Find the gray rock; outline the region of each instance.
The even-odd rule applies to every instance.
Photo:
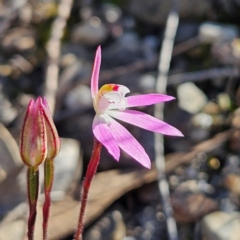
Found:
[[[177,89],[177,93],[179,102],[179,107],[184,110],[192,114],[194,114],[198,112],[205,106],[207,102],[207,98],[203,91],[198,88],[195,84],[191,82],[187,82],[187,83],[180,84]]]
[[[0,184],[0,192],[5,194],[1,194],[0,199],[0,218],[3,217],[17,206],[22,203],[26,201],[27,197],[26,190],[26,169],[21,167],[15,167],[7,176],[5,180]]]
[[[177,31],[175,40],[175,44],[181,42],[189,40],[189,39],[194,37],[198,35],[199,25],[198,23],[192,22],[181,22],[180,20],[179,25]]]
[[[25,219],[21,219],[5,224],[1,224],[0,227],[0,240],[4,240],[23,239],[23,238],[25,234],[25,229],[26,223]]]
[[[75,26],[71,35],[71,38],[72,42],[76,43],[80,43],[89,46],[94,46],[100,44],[104,42],[108,35],[108,31],[106,27],[102,21],[97,17],[91,17],[90,19],[86,21]]]
[[[117,66],[121,65],[125,65],[133,62],[137,60],[139,60],[141,47],[141,43],[139,38],[137,34],[134,32],[125,32],[111,45],[107,48],[105,49],[104,53],[104,57],[105,61],[109,62],[108,64],[108,68]]]
[[[117,210],[115,210],[110,213],[104,216],[95,224],[93,226],[86,234],[84,238],[86,240],[90,239],[93,240],[101,240],[105,239],[118,240],[122,240],[126,234],[126,228],[125,224],[123,220],[123,217],[121,212]]]
[[[213,123],[213,117],[211,115],[204,113],[200,113],[196,114],[192,119],[192,122],[195,127],[200,127],[205,129],[209,129]]]
[[[148,73],[144,75],[139,79],[139,85],[142,90],[142,91],[147,92],[154,92],[155,90],[156,81],[156,77],[152,74]]]
[[[113,23],[119,20],[122,14],[121,10],[118,6],[111,4],[105,4],[103,8],[103,11],[106,19],[109,23]]]
[[[201,227],[202,233],[206,240],[239,240],[240,232],[240,213],[238,212],[227,213],[225,212],[216,211],[205,216],[202,220]]]
[[[17,115],[17,110],[14,108],[13,107],[9,100],[7,99],[2,90],[2,84],[0,84],[0,122],[5,123],[3,124],[8,124],[14,120]]]
[[[15,51],[19,52],[23,52],[28,51],[34,49],[36,43],[35,38],[35,32],[33,29],[29,28],[21,27],[17,27],[19,28],[14,28],[8,31],[4,36],[4,37],[1,42],[2,48],[4,51],[9,52],[15,52]]]
[[[69,108],[67,109],[73,110],[84,109],[92,106],[92,104],[91,91],[89,87],[85,85],[79,85],[67,93],[66,97],[65,98],[65,105]]]
[[[0,156],[1,154],[0,163],[0,184],[6,177],[7,179],[8,174],[18,166],[21,166],[22,164],[21,158],[20,158],[18,146],[16,142],[12,136],[9,132],[5,127],[5,126],[0,123],[0,130],[1,134],[0,139]]]
[[[146,1],[138,0],[130,0],[129,3],[130,12],[135,16],[141,20],[147,23],[161,25],[165,25],[168,14],[172,5],[172,1],[162,0],[150,0]],[[185,19],[189,18],[194,19],[200,18],[205,16],[211,11],[210,2],[211,1],[205,0],[182,0],[179,5],[179,9],[180,18],[182,19],[186,18]]]
[[[146,60],[148,60],[149,65],[151,66],[155,65],[157,52],[158,52],[157,48],[159,44],[159,39],[156,37],[152,35],[149,35],[145,37],[142,42],[142,49],[141,47],[144,56]]]
[[[199,36],[201,40],[205,42],[214,43],[215,41],[220,42],[229,42],[231,41],[239,35],[239,31],[237,27],[238,26],[227,24],[221,24],[213,22],[206,22],[202,24],[199,29]]]
[[[80,149],[79,142],[73,139],[61,138],[61,148],[59,153],[57,156],[54,160],[55,163],[54,168],[54,180],[51,195],[53,201],[57,201],[63,199],[67,190],[69,189],[69,187],[73,180],[77,170],[79,171],[79,164],[80,162],[80,169],[81,167],[80,173],[82,170],[82,163],[81,161],[79,162],[80,154]],[[44,195],[40,195],[40,200],[42,200]],[[82,177],[78,175],[78,179]]]

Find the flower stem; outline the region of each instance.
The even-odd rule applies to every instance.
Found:
[[[43,231],[43,240],[47,240],[47,232],[49,215],[51,202],[51,195],[50,197],[53,182],[54,174],[54,166],[53,159],[46,159],[44,163],[44,185],[45,201],[43,207],[43,225],[42,223]]]
[[[88,196],[88,194],[92,180],[96,172],[99,162],[100,158],[100,154],[102,145],[97,139],[94,139],[94,147],[91,159],[90,160],[87,170],[85,179],[83,182],[83,187],[81,201],[81,205],[79,217],[78,222],[77,231],[76,231],[74,239],[77,240],[81,240],[82,238],[83,227],[84,227],[83,223],[86,207]]]
[[[27,171],[27,181],[28,195],[29,209],[28,228],[28,240],[33,240],[34,238],[34,230],[37,212],[37,204],[39,185],[39,172],[38,167],[29,167]]]

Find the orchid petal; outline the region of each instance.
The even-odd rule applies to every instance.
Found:
[[[95,99],[97,95],[98,91],[98,84],[99,76],[101,61],[101,49],[100,45],[97,49],[94,62],[92,73],[91,82],[91,90],[92,98]]]
[[[109,110],[108,113],[111,116],[115,118],[131,124],[147,130],[167,135],[174,136],[183,136],[183,135],[179,130],[168,124],[160,120],[142,112],[141,112],[134,110],[129,110],[121,111],[123,112],[113,110]]]
[[[114,138],[110,130],[106,121],[103,116],[105,115],[96,115],[93,122],[93,131],[94,135],[97,139],[97,140],[103,144],[111,155],[118,161],[119,161],[120,155],[120,150],[117,143]]]
[[[130,132],[119,123],[107,115],[106,118],[109,123],[109,128],[114,138],[118,144],[120,148],[145,167],[150,168],[151,166],[151,162],[148,155],[147,154],[144,149],[140,144],[130,133]]]
[[[169,101],[175,99],[174,97],[166,95],[160,94],[142,94],[144,95],[139,95],[126,97],[127,103],[127,107],[145,106],[156,104],[156,103]]]

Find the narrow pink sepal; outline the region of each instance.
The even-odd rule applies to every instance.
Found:
[[[97,95],[98,91],[98,86],[99,76],[101,61],[101,46],[98,46],[95,57],[92,73],[91,82],[91,92],[93,100]]]
[[[113,136],[108,126],[103,117],[96,115],[93,122],[93,131],[94,135],[99,142],[103,144],[111,155],[113,156],[115,160],[119,161],[120,155],[120,150],[117,143],[113,137]]]
[[[142,165],[147,168],[150,169],[151,165],[151,162],[148,155],[147,154],[144,149],[136,139],[132,136],[130,132],[119,123],[110,117],[108,115],[108,119],[109,123],[108,125],[113,136],[116,141],[121,149],[131,156],[134,159]]]
[[[52,159],[56,157],[60,150],[60,138],[59,138],[57,130],[53,121],[53,119],[47,102],[45,98],[42,98],[42,103],[43,115],[45,123],[46,128],[47,140],[47,157],[48,159]]]
[[[121,111],[123,112],[113,110],[109,110],[108,113],[111,116],[122,121],[126,122],[144,129],[166,135],[175,136],[183,136],[183,135],[179,130],[168,124],[152,116],[139,111],[133,110],[129,110]]]
[[[139,95],[126,97],[127,103],[127,107],[145,106],[151,105],[162,102],[170,101],[176,98],[167,95],[159,94],[141,94],[143,95]]]

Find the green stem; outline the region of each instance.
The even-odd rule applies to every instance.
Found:
[[[85,179],[83,183],[83,187],[81,201],[80,213],[79,216],[77,230],[74,237],[75,240],[81,240],[82,238],[82,234],[84,226],[83,222],[86,209],[87,200],[88,198],[88,194],[92,180],[96,172],[99,162],[100,158],[100,154],[102,145],[96,138],[94,141],[94,146],[93,153],[88,166]]]
[[[39,172],[38,167],[29,167],[27,171],[27,185],[28,195],[29,209],[28,228],[28,240],[33,240],[34,238],[34,231],[36,218],[37,212],[37,203],[39,187]]]
[[[44,185],[45,201],[43,207],[43,225],[42,223],[43,231],[43,239],[46,240],[47,240],[47,236],[48,222],[50,210],[51,202],[51,195],[50,197],[53,182],[54,174],[54,164],[53,159],[46,159],[44,163]]]

